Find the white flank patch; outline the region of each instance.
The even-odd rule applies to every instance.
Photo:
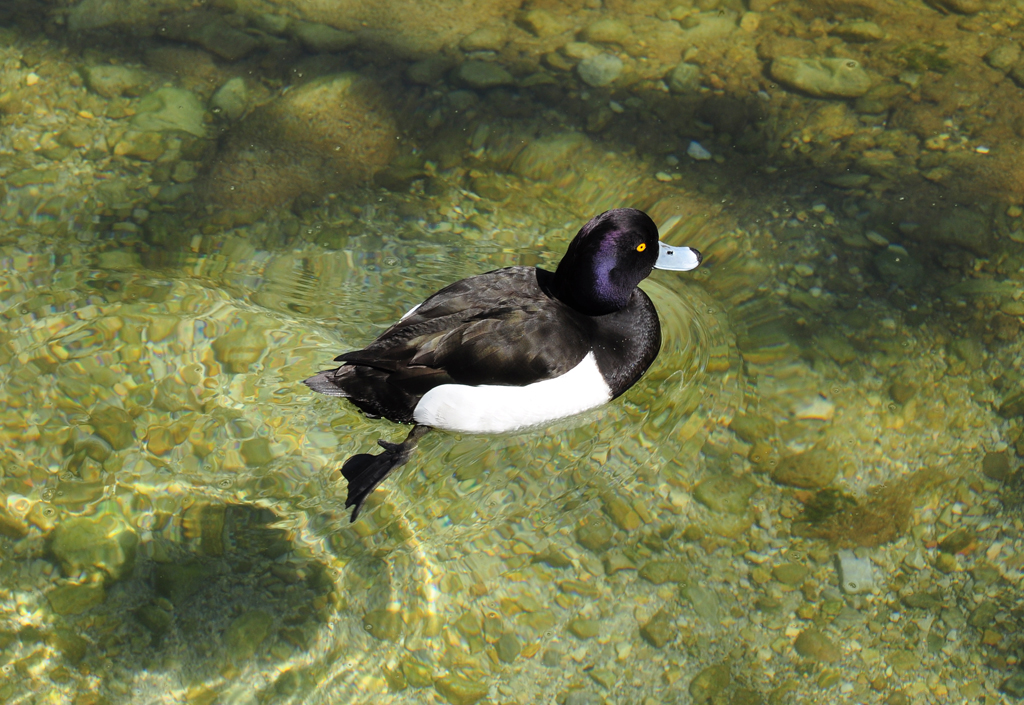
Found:
[[[471,433],[500,433],[550,422],[600,406],[610,400],[611,392],[600,372],[593,354],[589,353],[578,365],[562,376],[522,386],[483,385],[477,386],[450,384],[438,386],[426,393],[415,408],[413,416],[417,423],[447,430]]]

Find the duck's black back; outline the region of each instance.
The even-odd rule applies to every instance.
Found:
[[[580,363],[591,350],[614,398],[630,387],[655,359],[660,347],[660,328],[653,303],[637,288],[626,307],[614,313],[595,317],[583,315],[549,294],[552,273],[540,269],[520,266],[497,270],[462,280],[440,290],[364,349],[339,355],[336,360],[344,365],[306,380],[310,387],[325,394],[348,397],[365,413],[404,423],[413,422],[413,411],[424,393],[442,384],[522,386],[563,375]]]

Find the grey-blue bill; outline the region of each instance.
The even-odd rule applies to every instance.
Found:
[[[654,267],[658,269],[673,271],[691,271],[700,265],[702,261],[702,254],[694,248],[683,246],[671,246],[659,241],[659,255]]]

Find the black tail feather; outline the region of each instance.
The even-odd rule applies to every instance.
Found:
[[[356,520],[366,499],[393,470],[405,464],[408,460],[419,439],[430,427],[415,425],[402,443],[396,444],[381,440],[377,443],[385,450],[378,455],[366,454],[357,454],[346,460],[341,469],[342,474],[348,482],[348,492],[345,507],[354,506],[351,517],[352,523]]]

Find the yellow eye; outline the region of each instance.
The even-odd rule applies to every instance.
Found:
[[[637,246],[636,250],[637,252],[641,252],[645,251],[646,247],[646,243],[642,243]]]

